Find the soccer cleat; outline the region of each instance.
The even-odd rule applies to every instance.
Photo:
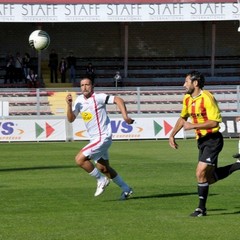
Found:
[[[133,193],[132,187],[131,189],[130,187],[128,191],[126,191],[122,192],[121,195],[120,200],[127,200]]]
[[[235,154],[231,157],[236,158],[240,159],[240,153],[236,153],[238,154]]]
[[[94,195],[95,197],[100,195],[104,192],[105,188],[109,185],[110,181],[107,177],[106,178],[105,176],[103,181],[99,181],[98,180],[97,187],[96,191]]]
[[[197,210],[196,208],[194,212],[189,215],[192,217],[199,217],[206,216],[207,215],[206,210],[207,209],[202,210],[204,209],[197,208]]]

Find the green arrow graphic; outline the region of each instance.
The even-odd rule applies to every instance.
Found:
[[[155,136],[161,131],[163,127],[159,125],[155,120],[154,123],[154,128]]]
[[[36,123],[35,124],[36,138],[40,136],[43,131],[44,133],[44,130],[41,126]]]

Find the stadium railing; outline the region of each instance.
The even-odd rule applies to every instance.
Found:
[[[33,90],[25,89],[0,89],[0,102],[8,102],[8,112],[7,116],[0,115],[2,118],[6,117],[27,116],[31,117],[36,115],[41,116],[41,115],[51,117],[62,116],[66,116],[66,106],[65,97],[70,92],[73,96],[74,100],[80,93],[78,88],[72,88],[68,89],[37,89]],[[118,89],[114,88],[95,88],[95,92],[104,92],[108,94],[121,96],[125,100],[128,110],[132,114],[179,114],[181,110],[181,105],[184,92],[183,87],[133,87],[129,88],[123,87]],[[239,86],[232,86],[206,86],[206,88],[213,92],[219,104],[220,108],[223,113],[229,113],[235,115],[240,115],[240,102],[239,98],[240,94]],[[108,105],[107,109],[110,114],[121,114],[117,108],[116,105]],[[5,111],[0,111],[1,114]]]

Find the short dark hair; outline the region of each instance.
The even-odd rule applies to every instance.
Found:
[[[198,83],[199,88],[202,89],[204,86],[205,82],[205,78],[202,73],[201,73],[198,71],[194,71],[196,70],[192,71],[186,74],[186,77],[189,76],[192,82],[195,81],[199,82]]]
[[[92,85],[94,85],[94,83],[93,79],[89,78],[89,76],[85,76],[81,78],[80,81],[80,82],[85,79],[87,79],[91,81]]]

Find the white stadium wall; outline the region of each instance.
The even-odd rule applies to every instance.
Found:
[[[83,122],[80,118],[71,124],[67,122],[66,118],[50,118],[23,119],[19,119],[9,118],[11,119],[0,120],[0,142],[14,142],[33,141],[37,142],[44,141],[67,141],[88,140],[88,136]],[[129,125],[120,118],[118,117],[111,117],[111,121],[113,136],[113,140],[126,140],[149,139],[168,139],[172,129],[179,117],[134,117],[135,121],[133,125]],[[238,137],[240,132],[240,123],[236,123],[234,117],[224,117],[220,127],[224,137]],[[187,133],[182,130],[175,136],[178,138],[193,138],[195,134],[191,131]]]

